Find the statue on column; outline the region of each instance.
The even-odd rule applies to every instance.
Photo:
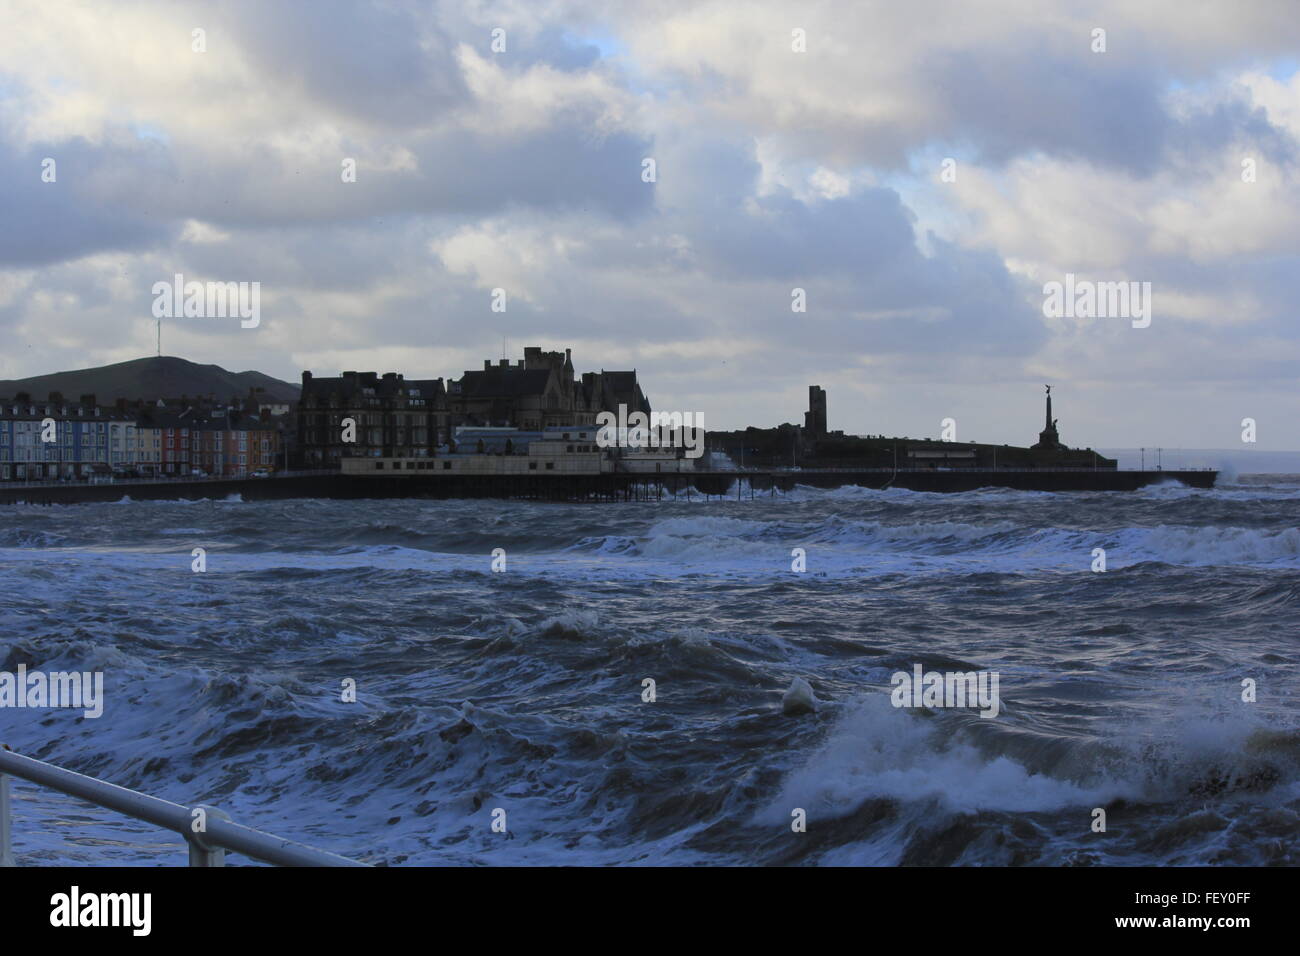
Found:
[[[1051,385],[1045,385],[1046,395],[1045,426],[1039,437],[1039,441],[1031,447],[1035,450],[1058,450],[1064,447],[1060,442],[1057,427],[1057,420],[1052,417]]]

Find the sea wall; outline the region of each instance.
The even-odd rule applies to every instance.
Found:
[[[244,500],[299,498],[523,498],[543,500],[632,500],[676,494],[737,495],[736,472],[685,474],[609,474],[587,475],[449,476],[422,474],[379,476],[330,474],[274,478],[99,484],[0,485],[0,504],[62,504],[132,500],[219,500],[238,496]],[[1129,491],[1149,485],[1175,481],[1194,487],[1213,487],[1216,471],[1009,471],[995,472],[918,470],[914,471],[822,472],[807,470],[798,472],[745,472],[739,492],[745,494],[807,486],[831,489],[848,485],[936,492],[955,492],[994,487],[1041,491]]]

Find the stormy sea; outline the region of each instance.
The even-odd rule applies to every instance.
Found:
[[[372,863],[392,865],[1296,865],[1300,827],[1300,476],[1243,476],[1209,492],[1168,484],[1133,493],[1029,493],[993,489],[948,495],[852,488],[591,504],[484,501],[137,502],[0,509],[0,670],[101,672],[105,683],[102,717],[69,708],[0,708],[0,739],[16,751],[177,802],[215,804],[239,822]],[[12,834],[19,864],[179,865],[186,849],[178,836],[15,779]],[[993,718],[970,707],[894,707],[891,679],[920,665],[925,672],[997,672],[1001,705]],[[782,703],[801,679],[816,698],[799,708]]]

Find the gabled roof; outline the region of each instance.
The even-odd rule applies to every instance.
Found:
[[[496,367],[480,371],[466,371],[460,382],[462,397],[485,399],[543,394],[552,376],[552,369],[538,369],[528,370],[513,366],[509,367]]]

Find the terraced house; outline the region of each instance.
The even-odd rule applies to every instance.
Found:
[[[93,395],[84,395],[76,402],[69,402],[56,392],[41,403],[22,393],[11,399],[0,399],[0,480],[25,480],[78,479],[124,471],[132,466],[132,456],[139,444],[134,417],[117,407],[103,407],[97,404]]]
[[[11,400],[0,399],[0,480],[78,480],[101,476],[132,477],[185,477],[197,468],[212,476],[240,477],[259,469],[270,471],[276,469],[281,451],[281,432],[273,421],[231,410],[201,412],[191,407],[179,413],[160,405],[118,403],[112,407],[98,406],[93,395],[85,395],[76,403],[67,402],[55,392],[45,402],[35,402],[25,394]]]
[[[271,470],[275,468],[280,450],[280,438],[278,430],[271,424],[263,422],[255,416],[237,418],[215,418],[196,422],[189,427],[189,454],[191,470],[198,470],[209,476],[237,478],[258,470]]]

